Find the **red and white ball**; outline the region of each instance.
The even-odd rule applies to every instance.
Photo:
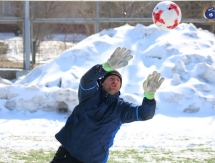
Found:
[[[159,3],[158,3],[153,10],[152,15],[153,21],[159,29],[165,30],[169,30],[173,29],[178,26],[179,22],[180,24],[181,18],[182,16],[181,11],[179,7],[176,3],[169,1],[163,1]]]

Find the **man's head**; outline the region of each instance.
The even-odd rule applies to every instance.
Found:
[[[115,94],[118,92],[119,92],[120,89],[122,84],[122,79],[121,75],[118,71],[114,70],[109,72],[105,75],[105,76],[101,78],[100,83],[101,81],[101,85],[104,90],[110,94],[114,95]]]

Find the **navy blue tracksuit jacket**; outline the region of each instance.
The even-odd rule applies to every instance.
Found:
[[[65,125],[55,136],[58,141],[68,150],[71,155],[80,161],[86,163],[103,163],[107,162],[109,152],[109,148],[112,146],[114,137],[122,124],[131,122],[136,121],[142,121],[150,119],[154,116],[156,104],[155,100],[150,100],[143,98],[142,104],[139,106],[126,102],[121,98],[119,97],[120,93],[113,95],[109,94],[101,88],[97,81],[98,79],[106,74],[106,71],[102,67],[102,65],[95,65],[87,72],[83,76],[80,83],[78,93],[79,103],[74,109],[72,113],[68,118]]]

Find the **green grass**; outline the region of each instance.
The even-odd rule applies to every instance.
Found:
[[[118,150],[112,150],[111,149],[109,158],[108,163],[153,163],[151,162],[162,163],[162,162],[169,163],[215,163],[215,152],[214,150],[206,149],[186,149],[177,151],[173,151],[164,149],[160,149],[148,148],[146,149],[138,149]]]
[[[108,163],[153,163],[151,162],[160,163],[211,163],[215,163],[215,151],[210,149],[203,148],[193,149],[173,150],[149,148],[135,149],[118,149],[112,148],[110,151],[109,160],[108,158]],[[23,152],[16,150],[4,150],[0,148],[0,151],[4,151],[4,153],[0,152],[0,163],[21,163],[19,162],[26,163],[46,163],[50,162],[54,155],[56,151],[46,150],[41,149],[37,150],[31,150]],[[6,157],[3,156],[6,154]]]
[[[8,149],[7,154],[9,157],[8,161],[1,161],[1,157],[0,159],[0,163],[17,163],[21,161],[21,162],[26,163],[46,163],[50,162],[53,157],[55,153],[55,151],[45,151],[41,149],[37,150],[31,150],[26,152],[22,152],[15,150],[9,150]]]

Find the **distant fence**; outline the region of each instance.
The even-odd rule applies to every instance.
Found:
[[[1,39],[0,42],[0,68],[18,68],[22,69],[23,67],[23,41],[21,40],[5,40]]]
[[[23,41],[22,37],[16,37],[16,40],[0,40],[0,68],[14,68],[23,69],[24,65],[23,48]],[[67,49],[71,48],[74,44],[69,42],[61,41],[42,41],[38,47],[37,47],[36,46],[35,42],[33,42],[32,52],[31,59],[31,67],[34,67],[38,65],[46,63],[58,57],[61,53]],[[36,49],[36,48],[37,48],[37,52]]]
[[[37,47],[36,48],[36,44],[33,40],[32,55],[32,64],[43,64],[48,62],[58,57],[64,51],[74,46],[74,44],[70,42],[58,41],[44,41],[40,43],[39,47]],[[37,50],[35,49],[37,48]]]

